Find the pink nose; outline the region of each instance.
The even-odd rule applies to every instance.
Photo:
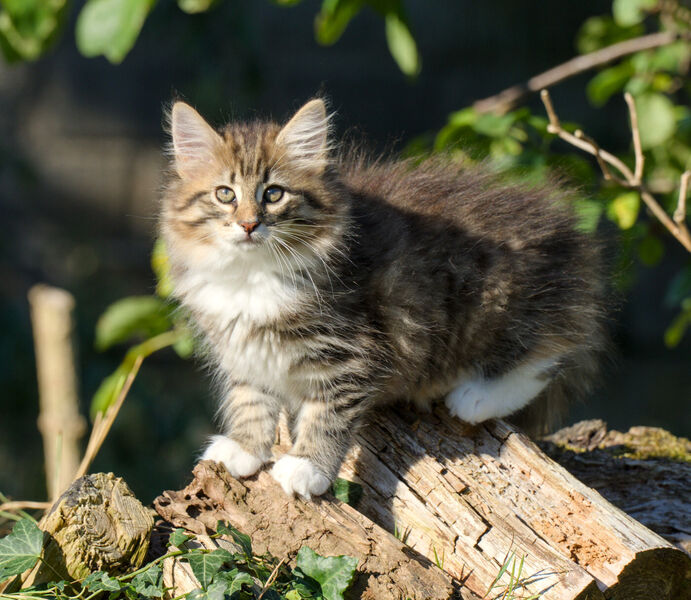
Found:
[[[249,236],[259,225],[259,220],[255,220],[253,221],[240,222],[239,224],[246,232]]]

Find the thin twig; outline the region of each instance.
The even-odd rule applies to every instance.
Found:
[[[691,178],[691,171],[685,171],[681,176],[679,194],[677,206],[673,216],[674,222],[680,227],[686,227],[685,223],[686,217],[686,203],[689,181]]]
[[[43,501],[12,501],[0,504],[0,511],[12,511],[28,509],[31,510],[46,510],[51,507],[52,503]]]
[[[582,130],[579,129],[574,132],[574,136],[581,140],[585,141],[591,145],[594,150],[594,154],[603,174],[604,179],[614,181],[619,184],[626,186],[628,182],[626,182],[618,176],[612,173],[602,156],[602,151],[599,145],[596,141],[585,134]]]
[[[628,91],[624,95],[629,111],[630,120],[635,158],[635,164],[634,177],[637,184],[642,182],[643,171],[645,162],[645,158],[642,151],[636,106],[632,95]]]
[[[256,600],[261,600],[265,593],[270,587],[277,576],[280,568],[285,562],[287,560],[284,556],[276,566],[271,573],[269,577],[263,587],[259,596]]]
[[[512,109],[517,103],[527,96],[545,88],[550,87],[573,76],[643,50],[655,48],[667,45],[683,36],[679,32],[669,31],[664,31],[626,40],[584,55],[578,56],[531,78],[527,82],[512,86],[495,95],[475,102],[473,108],[480,113],[491,112],[505,112]]]
[[[94,425],[85,454],[75,476],[75,480],[85,475],[104,441],[129,391],[141,365],[144,359],[144,356],[138,356],[135,360],[116,402],[109,407],[103,419]]]
[[[619,171],[624,179],[616,177],[616,181],[623,187],[636,190],[640,193],[641,198],[652,213],[663,225],[687,250],[691,253],[691,235],[685,223],[685,204],[690,175],[686,172],[682,176],[680,186],[680,197],[673,221],[642,182],[642,170],[643,160],[637,157],[636,170],[641,169],[639,176],[617,157],[606,151],[600,149],[594,141],[586,138],[582,131],[580,136],[569,133],[562,128],[553,105],[548,91],[544,89],[539,92],[549,119],[548,131],[570,144],[596,157],[601,167],[605,164],[613,167]],[[638,135],[638,127],[635,106],[629,102],[634,148],[638,145],[640,150],[640,140],[636,141]],[[613,177],[606,165],[603,169],[603,175]]]

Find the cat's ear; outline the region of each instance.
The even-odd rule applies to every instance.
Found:
[[[308,102],[297,112],[278,134],[276,141],[277,145],[282,146],[290,159],[299,166],[322,172],[328,163],[328,142],[329,120],[323,100],[317,99]]]
[[[201,169],[208,166],[214,159],[215,152],[222,139],[206,121],[190,106],[183,102],[176,102],[173,106],[171,113],[171,132],[175,166],[178,173],[183,178],[193,176]]]

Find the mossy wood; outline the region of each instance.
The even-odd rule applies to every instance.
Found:
[[[74,482],[58,499],[38,525],[46,534],[44,544],[44,561],[40,562],[35,569],[24,577],[24,585],[36,584],[56,580],[57,575],[66,580],[82,579],[92,571],[102,570],[114,575],[130,571],[142,565],[149,547],[150,536],[153,526],[153,511],[145,508],[122,479],[110,473],[98,473],[83,477]]]

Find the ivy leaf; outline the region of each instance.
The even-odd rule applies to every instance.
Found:
[[[214,579],[214,583],[223,582],[225,587],[225,593],[231,597],[237,592],[241,591],[243,585],[253,586],[254,582],[253,578],[248,573],[239,571],[236,568],[231,571],[222,571],[217,574]]]
[[[104,591],[117,592],[121,590],[122,586],[120,582],[116,579],[111,577],[106,573],[102,571],[97,571],[89,574],[82,582],[82,587],[86,588],[92,592]]]
[[[636,222],[640,206],[640,197],[638,192],[634,191],[630,191],[617,196],[609,205],[607,212],[607,216],[619,226],[622,230],[630,229]]]
[[[385,16],[385,32],[389,51],[403,73],[411,77],[415,77],[419,74],[422,65],[416,43],[406,19],[399,11],[390,11]]]
[[[18,575],[35,566],[41,555],[43,544],[43,533],[34,522],[28,519],[22,519],[16,523],[11,533],[0,540],[0,582],[13,576]]]
[[[224,582],[221,581],[210,584],[206,590],[198,589],[191,591],[187,597],[190,600],[224,600],[226,591],[226,586]]]
[[[216,574],[220,569],[223,564],[229,560],[230,554],[226,551],[222,549],[217,549],[211,552],[196,553],[196,552],[187,554],[186,557],[196,578],[200,582],[202,589],[206,590]]]
[[[76,27],[76,42],[81,53],[87,57],[103,55],[112,63],[116,64],[121,62],[133,46],[140,32],[146,18],[156,0],[88,0],[78,16]]]
[[[335,497],[341,501],[354,507],[356,506],[362,496],[363,490],[362,486],[358,483],[352,482],[342,478],[336,478],[332,485],[332,492]]]
[[[178,548],[182,549],[183,544],[195,536],[188,534],[181,528],[177,528],[169,535],[169,544]]]
[[[133,578],[131,584],[134,588],[136,592],[149,598],[158,598],[162,597],[164,592],[161,579],[161,568],[159,564],[154,564]]]
[[[624,27],[634,25],[640,23],[645,17],[648,12],[657,6],[659,0],[614,0],[612,6],[612,11],[615,22],[619,25]]]
[[[636,97],[635,101],[638,117],[641,140],[641,145],[644,150],[653,148],[667,141],[676,132],[676,116],[673,103],[665,96],[659,93],[646,93]]]
[[[119,300],[110,305],[97,321],[95,333],[95,345],[98,350],[102,351],[118,343],[123,342],[137,335],[147,338],[160,334],[170,329],[172,325],[167,304],[157,296],[131,296]]]
[[[231,536],[235,542],[241,546],[245,555],[250,556],[252,555],[252,551],[251,538],[247,535],[242,533],[231,525],[218,520],[216,531],[218,534]]]
[[[342,555],[344,556],[325,557],[321,556],[308,547],[303,546],[298,553],[296,563],[298,568],[306,575],[319,583],[325,600],[343,600],[343,595],[353,580],[358,562],[358,558]]]

